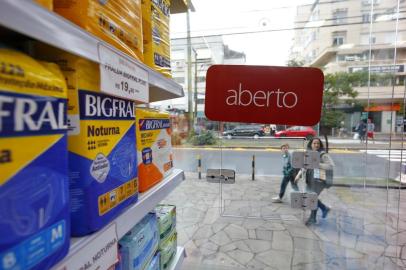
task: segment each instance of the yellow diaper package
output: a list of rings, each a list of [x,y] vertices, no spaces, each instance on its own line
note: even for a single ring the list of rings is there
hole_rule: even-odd
[[[68,87],[68,122],[69,178],[71,203],[72,235],[77,236],[85,235],[98,230],[107,224],[129,205],[137,201],[138,195],[137,169],[136,165],[137,161],[135,138],[135,106],[133,101],[117,98],[100,92],[99,88],[100,80],[98,64],[56,49],[43,45],[38,44],[34,51],[38,57],[43,57],[58,64],[65,76]]]
[[[141,61],[143,60],[142,22],[141,0],[54,0],[54,11],[107,42],[131,56],[136,58]]]
[[[171,141],[171,130],[169,114],[164,112],[160,112],[155,110],[136,108],[136,122],[137,144],[138,173],[139,183],[139,191],[144,192],[160,181],[171,172],[173,165],[173,155]]]
[[[156,1],[152,0],[142,0],[142,19],[143,31],[144,53],[144,63],[167,77],[171,78],[170,53],[170,37],[169,33],[170,13],[170,0],[164,0]]]
[[[30,269],[37,270],[50,268],[67,254],[69,248],[70,228],[68,174],[67,135],[67,121],[66,117],[67,99],[67,88],[64,78],[57,65],[50,63],[42,63],[18,51],[6,49],[0,49],[0,232],[0,269]]]
[[[40,5],[52,11],[53,9],[53,0],[35,0],[35,2],[36,2]]]

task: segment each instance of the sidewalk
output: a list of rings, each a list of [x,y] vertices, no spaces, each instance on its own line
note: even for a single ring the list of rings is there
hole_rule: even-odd
[[[227,148],[252,149],[271,149],[280,150],[280,145],[284,143],[289,143],[291,149],[306,147],[307,142],[303,139],[295,138],[295,139],[287,137],[287,138],[261,137],[257,139],[249,138],[220,139],[216,145],[204,145],[200,146],[184,145],[176,145],[175,148],[214,148],[218,147]],[[406,148],[406,137],[403,144],[400,136],[395,138],[391,137],[379,136],[374,141],[368,140],[368,142],[361,143],[360,140],[356,140],[349,138],[328,137],[329,149],[361,150],[362,149],[377,149],[381,150],[392,149],[399,149]],[[324,143],[326,138],[321,137]]]
[[[303,224],[303,210],[290,208],[289,198],[284,198],[284,204],[271,203],[271,199],[278,192],[280,179],[263,176],[252,182],[249,175],[237,175],[235,184],[222,185],[222,193],[220,197],[220,184],[209,183],[204,179],[197,179],[196,174],[187,174],[186,179],[164,202],[177,205],[178,245],[185,246],[187,254],[183,269],[203,270],[260,269],[402,269],[406,267],[406,221],[402,221],[406,213],[406,191],[373,189],[355,189],[334,187],[323,192],[320,199],[333,208],[326,220],[322,219],[319,212],[317,225],[308,227]],[[220,215],[220,201],[224,204],[224,213],[242,217],[225,217]],[[302,189],[304,183],[300,183]]]

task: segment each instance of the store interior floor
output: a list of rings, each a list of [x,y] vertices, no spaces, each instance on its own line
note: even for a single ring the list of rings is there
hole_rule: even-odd
[[[182,269],[186,270],[276,269],[406,269],[406,190],[365,188],[333,187],[324,191],[319,198],[332,209],[325,220],[318,212],[318,224],[307,227],[304,222],[310,211],[304,212],[300,209],[290,208],[289,187],[283,203],[272,203],[270,199],[278,193],[280,181],[279,177],[257,176],[254,182],[249,175],[236,175],[236,184],[223,184],[220,191],[220,184],[207,182],[203,175],[202,179],[197,179],[197,174],[187,173],[185,181],[165,199],[165,203],[175,204],[177,208],[178,245],[185,246],[187,256]]]

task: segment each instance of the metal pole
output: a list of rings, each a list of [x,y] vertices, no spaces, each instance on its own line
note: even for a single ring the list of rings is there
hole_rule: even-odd
[[[199,155],[197,156],[198,162],[198,169],[197,167],[198,173],[198,179],[201,179],[201,155]]]
[[[253,155],[252,158],[252,180],[255,180],[255,155]]]
[[[192,84],[192,57],[191,53],[192,47],[191,43],[190,22],[190,0],[188,0],[187,17],[187,57],[188,61],[187,66],[187,78],[188,106],[188,114],[189,131],[192,131],[194,127],[193,126],[193,115]]]
[[[197,71],[198,73],[197,66],[197,52],[196,50],[192,50],[194,51],[195,59],[194,58],[195,62],[194,70],[195,68],[194,85],[194,122],[196,125],[197,121],[197,99],[198,95],[197,90],[197,80],[198,76]]]

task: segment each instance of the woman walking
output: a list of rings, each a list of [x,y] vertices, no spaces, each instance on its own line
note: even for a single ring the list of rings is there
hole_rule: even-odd
[[[329,155],[325,151],[323,144],[320,138],[315,137],[309,141],[306,149],[316,151],[320,153],[320,160],[319,169],[303,169],[296,175],[295,182],[296,182],[300,179],[302,174],[305,173],[306,181],[306,190],[308,191],[317,193],[319,196],[326,186],[326,181],[321,179],[321,175],[320,170],[332,170],[334,166],[334,163]],[[316,210],[312,210],[309,218],[306,223],[306,225],[316,224],[317,209],[320,208],[322,212],[322,217],[326,218],[331,208],[328,207],[318,199],[317,208]],[[324,177],[326,174],[324,172]]]

